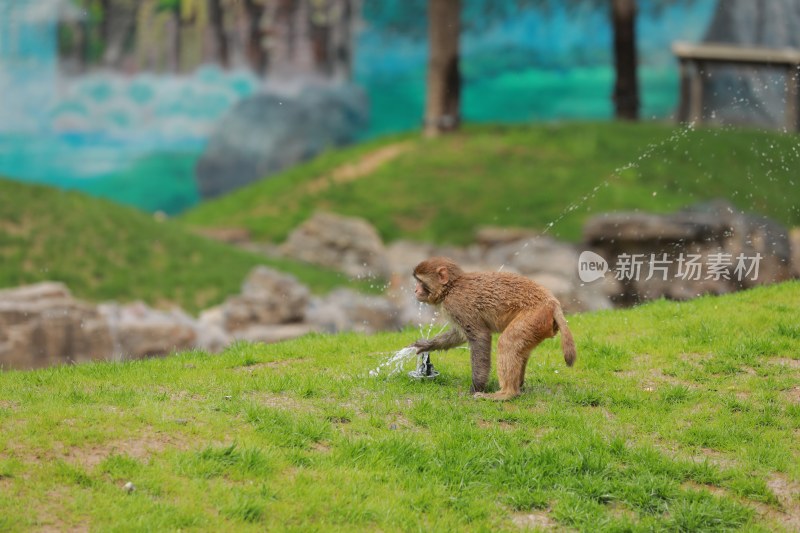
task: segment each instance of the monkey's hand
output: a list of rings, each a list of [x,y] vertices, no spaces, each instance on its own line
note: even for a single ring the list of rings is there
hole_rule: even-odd
[[[460,328],[455,327],[430,339],[421,339],[415,342],[412,346],[416,348],[418,353],[429,351],[446,350],[462,344],[467,340]]]
[[[416,349],[418,354],[423,352],[427,352],[433,350],[435,345],[432,339],[419,339],[414,344],[410,345]]]

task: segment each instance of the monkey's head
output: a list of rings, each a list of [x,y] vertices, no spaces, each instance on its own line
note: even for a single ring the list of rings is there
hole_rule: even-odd
[[[413,271],[413,275],[416,281],[415,295],[418,301],[434,305],[440,303],[444,298],[453,282],[463,274],[463,270],[453,261],[447,258],[441,257],[436,257],[424,261],[417,265]]]

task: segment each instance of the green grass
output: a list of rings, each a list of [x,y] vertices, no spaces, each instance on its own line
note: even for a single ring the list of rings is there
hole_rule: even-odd
[[[93,364],[0,374],[0,529],[12,531],[34,528],[68,530],[82,526],[104,531],[216,530],[355,531],[515,531],[524,518],[582,531],[787,531],[800,512],[800,449],[796,446],[800,429],[800,336],[797,324],[800,283],[792,282],[721,297],[707,297],[684,303],[659,301],[634,309],[572,316],[569,321],[579,347],[576,366],[565,368],[557,339],[548,340],[533,353],[524,395],[507,404],[473,400],[467,393],[470,373],[467,353],[462,349],[432,356],[442,375],[435,381],[415,382],[402,375],[374,378],[367,375],[395,350],[415,340],[417,331],[375,335],[314,335],[277,345],[236,345],[217,357],[194,351],[156,360]],[[128,480],[137,488],[130,495],[121,488]]]
[[[407,238],[464,244],[472,240],[475,228],[482,225],[521,226],[544,230],[551,224],[550,234],[569,240],[579,240],[584,220],[592,214],[620,209],[668,212],[705,199],[726,197],[741,209],[766,214],[786,225],[800,225],[800,199],[795,171],[800,159],[798,136],[763,132],[714,129],[689,129],[654,123],[567,123],[527,126],[469,126],[460,134],[429,141],[415,135],[397,136],[322,155],[309,162],[214,201],[208,201],[182,216],[182,221],[196,226],[246,227],[263,240],[280,241],[315,210],[322,209],[365,218],[374,223],[385,240]],[[314,192],[308,190],[307,183],[330,175],[333,169],[356,161],[379,147],[399,141],[412,142],[412,149],[358,180]]]
[[[0,179],[0,288],[47,280],[64,281],[76,296],[97,301],[111,299],[125,301],[140,299],[156,305],[175,303],[192,312],[218,303],[231,294],[238,293],[242,281],[251,268],[259,264],[266,264],[294,274],[315,291],[325,291],[340,285],[350,285],[369,291],[368,284],[352,282],[343,275],[291,261],[268,259],[193,235],[183,226],[171,221],[158,222],[151,216],[136,210],[74,192],[65,192],[43,186],[23,184]]]

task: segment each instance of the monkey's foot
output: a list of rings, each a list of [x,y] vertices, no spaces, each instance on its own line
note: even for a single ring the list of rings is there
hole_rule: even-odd
[[[517,394],[505,393],[501,391],[496,393],[475,393],[473,397],[477,399],[485,399],[497,401],[502,401],[509,400],[517,396]]]

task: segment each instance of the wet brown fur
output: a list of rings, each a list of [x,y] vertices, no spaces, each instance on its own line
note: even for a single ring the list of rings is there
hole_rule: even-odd
[[[521,275],[501,272],[465,273],[453,260],[437,257],[421,262],[414,270],[414,276],[417,280],[416,296],[419,301],[441,306],[454,325],[451,329],[431,339],[422,339],[413,344],[419,352],[448,349],[469,342],[472,370],[472,392],[478,397],[500,400],[510,399],[518,395],[523,385],[526,365],[531,352],[540,342],[561,332],[562,348],[566,364],[571,367],[576,357],[575,343],[558,301],[548,289]],[[491,367],[491,334],[501,332],[498,342],[497,370],[501,390],[491,395],[484,392]]]

